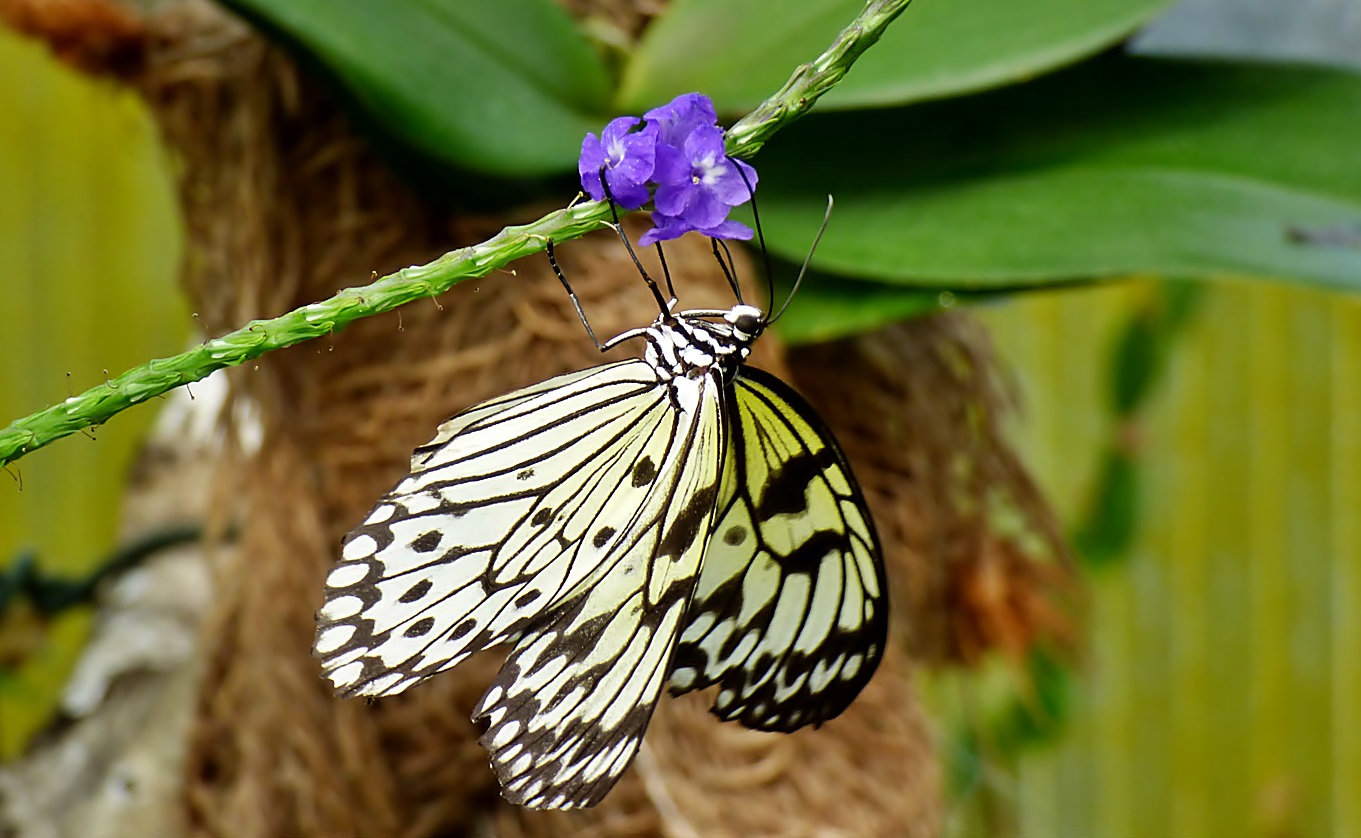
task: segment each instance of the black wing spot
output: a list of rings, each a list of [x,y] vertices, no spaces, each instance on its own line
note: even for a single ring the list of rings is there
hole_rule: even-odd
[[[515,604],[517,608],[524,608],[531,604],[541,596],[541,591],[537,590],[530,590],[515,599]]]
[[[606,526],[601,528],[594,537],[593,544],[597,549],[603,548],[608,541],[616,532],[614,528]]]
[[[531,468],[527,468],[517,473],[516,478],[521,481],[527,480],[533,477],[535,471]]]
[[[442,539],[442,534],[437,530],[431,530],[421,535],[411,542],[410,546],[413,551],[420,553],[427,553],[435,551],[439,546]]]
[[[531,520],[532,526],[543,526],[547,524],[552,520],[553,514],[551,509],[545,507],[538,510]]]
[[[430,591],[432,584],[430,580],[426,579],[420,581],[405,592],[399,599],[399,603],[411,603],[420,600]]]
[[[757,511],[758,520],[767,521],[781,514],[794,514],[807,512],[807,486],[828,468],[836,465],[835,454],[828,448],[816,453],[803,452],[787,460],[773,474],[763,493]]]
[[[423,636],[428,633],[433,628],[435,621],[433,617],[426,617],[413,624],[404,632],[404,636],[408,638],[415,638]]]
[[[472,619],[467,619],[453,629],[449,636],[450,640],[455,640],[460,639],[468,634],[476,628],[476,621]]]
[[[655,465],[650,457],[645,456],[637,462],[633,470],[631,482],[633,487],[639,488],[652,482],[655,478],[657,473]]]
[[[820,529],[781,560],[781,564],[786,574],[803,573],[808,574],[815,579],[824,558],[830,554],[842,554],[850,552],[845,536],[838,532]]]
[[[723,542],[731,546],[736,546],[741,545],[746,539],[748,534],[747,529],[739,525],[730,527],[723,535]]]
[[[700,490],[695,493],[687,504],[672,520],[669,527],[658,544],[655,555],[676,558],[694,541],[706,516],[712,512],[717,494],[716,484]]]

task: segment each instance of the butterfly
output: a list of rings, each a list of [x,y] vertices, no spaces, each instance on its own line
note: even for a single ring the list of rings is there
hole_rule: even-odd
[[[675,695],[716,685],[713,714],[758,730],[788,732],[838,716],[868,682],[883,653],[887,630],[886,586],[879,542],[865,500],[832,433],[803,398],[776,377],[743,364],[769,322],[760,308],[743,303],[730,263],[718,258],[739,300],[728,310],[679,310],[668,272],[669,300],[641,267],[661,310],[654,323],[599,343],[548,244],[548,256],[598,348],[643,340],[644,356],[566,374],[479,404],[451,418],[412,456],[411,470],[343,540],[340,559],[327,576],[313,652],[339,696],[393,696],[493,645],[510,645],[509,657],[473,713],[506,799],[531,808],[590,807],[601,800],[633,760],[664,687]]]

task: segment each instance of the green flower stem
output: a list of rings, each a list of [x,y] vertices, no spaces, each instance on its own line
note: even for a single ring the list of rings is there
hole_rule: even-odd
[[[363,287],[348,288],[327,299],[268,320],[260,320],[172,357],[148,362],[74,397],[19,419],[0,432],[0,467],[65,436],[103,423],[120,412],[180,386],[203,379],[216,370],[244,363],[271,351],[333,333],[360,318],[382,313],[415,300],[439,295],[463,280],[484,276],[520,258],[542,251],[546,240],[562,242],[608,226],[610,214],[607,205],[589,202],[554,212],[530,224],[508,228],[481,244],[453,251],[426,265],[405,268]],[[816,100],[838,82],[863,51],[873,44],[911,0],[873,0],[820,57],[798,68],[782,89],[733,126],[727,134],[727,149],[734,157],[751,157],[775,131],[807,112]]]

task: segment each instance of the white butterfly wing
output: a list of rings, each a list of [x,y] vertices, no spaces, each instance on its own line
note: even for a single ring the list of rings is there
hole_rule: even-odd
[[[840,715],[870,679],[883,653],[887,630],[887,601],[881,550],[862,495],[834,438],[809,405],[787,385],[759,370],[744,368],[734,385],[735,395],[724,474],[720,489],[716,524],[675,658],[670,690],[675,694],[720,684],[713,713],[760,730],[790,731]]]
[[[561,376],[474,407],[442,425],[436,438],[414,452],[411,475],[400,482],[344,540],[341,560],[328,574],[314,649],[328,678],[342,695],[391,695],[458,663],[472,653],[504,641],[571,595],[618,546],[600,535],[608,528],[624,531],[651,488],[645,474],[670,409],[651,368],[633,360]]]

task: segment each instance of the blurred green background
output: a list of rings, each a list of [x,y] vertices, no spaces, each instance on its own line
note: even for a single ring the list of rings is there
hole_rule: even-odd
[[[1035,290],[977,306],[1024,398],[1015,438],[1087,555],[1091,637],[1083,661],[1065,683],[1071,703],[1023,748],[962,744],[958,730],[986,729],[992,674],[926,678],[944,758],[977,763],[952,790],[949,827],[954,836],[1361,836],[1361,406],[1361,305],[1353,296],[1235,280],[1226,275],[1185,297],[1184,282],[1146,277],[1073,290]],[[105,375],[181,348],[190,322],[174,283],[181,247],[168,160],[143,109],[130,95],[60,68],[42,49],[0,30],[0,234],[4,318],[0,336],[0,415],[13,418],[99,383]],[[0,573],[27,549],[46,571],[76,573],[92,568],[113,545],[119,493],[137,442],[155,417],[148,407],[128,412],[87,440],[75,436],[24,459],[0,491]],[[1255,55],[1347,55],[1346,25],[1361,26],[1361,12],[1306,39],[1281,21],[1329,6],[1324,0],[1299,0],[1297,5],[1240,0],[1237,13],[1210,14],[1208,2],[1184,3],[1144,37],[1145,47]],[[89,622],[86,614],[65,615],[49,626],[13,604],[0,621],[0,756],[12,755],[44,719]],[[1130,335],[1158,351],[1129,366]],[[623,92],[641,99],[649,81],[634,73]],[[584,99],[603,98],[592,76],[578,86]],[[1102,44],[1088,43],[1061,56],[1072,61]],[[1100,527],[1091,526],[1098,497],[1107,507]],[[927,84],[912,95],[945,95]],[[1121,469],[1112,495],[1111,461]]]

